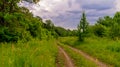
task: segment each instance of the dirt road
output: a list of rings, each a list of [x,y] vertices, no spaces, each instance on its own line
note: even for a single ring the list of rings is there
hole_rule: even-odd
[[[58,46],[59,50],[59,53],[62,54],[64,61],[64,62],[65,65],[63,66],[68,67],[75,67],[71,59],[68,55],[64,50],[62,47]],[[57,67],[60,67],[58,63]]]
[[[83,56],[87,59],[92,61],[98,65],[98,67],[112,67],[110,66],[109,66],[95,58],[90,56],[90,55],[87,54],[82,51],[72,47],[68,46],[69,48],[76,52],[77,52]]]

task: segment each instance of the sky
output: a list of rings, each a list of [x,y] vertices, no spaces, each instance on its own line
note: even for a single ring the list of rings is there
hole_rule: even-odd
[[[60,26],[65,28],[68,29],[76,29],[81,17],[82,12],[85,11],[86,13],[87,19],[90,25],[91,24],[95,24],[97,19],[100,17],[103,17],[108,15],[112,17],[115,13],[116,11],[120,11],[120,0],[39,0],[41,1],[36,4],[32,3],[30,3],[23,1],[20,3],[18,4],[21,6],[27,7],[30,11],[31,12],[35,15],[33,16],[39,16],[43,18],[43,20],[49,19],[53,21],[53,22],[56,26]]]

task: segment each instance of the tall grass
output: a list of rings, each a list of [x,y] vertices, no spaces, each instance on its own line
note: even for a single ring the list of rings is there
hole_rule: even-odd
[[[84,42],[78,42],[76,37],[68,37],[64,38],[60,38],[60,41],[64,43],[68,43],[67,44],[77,48],[84,51],[85,52],[89,54],[94,57],[95,57],[108,64],[109,64],[114,67],[120,67],[120,41],[115,41],[105,38],[97,38],[99,37],[93,38],[86,38]],[[70,41],[71,39],[71,43]]]
[[[53,40],[45,41],[47,40],[42,41],[36,40],[32,40],[32,41],[25,43],[19,42],[15,44],[11,43],[7,44],[9,43],[0,44],[0,67],[55,67],[55,62],[57,51],[57,47],[55,41]]]

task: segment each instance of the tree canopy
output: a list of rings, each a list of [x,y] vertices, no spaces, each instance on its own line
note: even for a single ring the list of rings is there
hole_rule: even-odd
[[[88,23],[86,17],[85,12],[83,12],[82,15],[80,22],[78,26],[78,33],[79,41],[83,41],[85,36],[86,36],[88,25]]]

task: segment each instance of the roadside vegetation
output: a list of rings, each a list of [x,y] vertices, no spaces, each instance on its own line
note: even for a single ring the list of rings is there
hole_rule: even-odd
[[[73,61],[75,65],[75,67],[97,67],[97,65],[93,62],[89,60],[88,60],[77,52],[74,51],[66,45],[61,43],[59,43],[61,47],[62,46],[63,47],[65,51],[66,51]]]
[[[96,37],[92,38],[86,38],[84,42],[81,42],[77,41],[77,37],[63,37],[65,38],[60,38],[60,41],[63,43],[71,46],[81,50],[98,59],[114,67],[119,67],[120,66],[119,62],[120,64],[120,41],[115,41],[110,39],[104,38],[100,38]]]
[[[35,39],[33,40],[32,40],[26,43],[19,42],[15,44],[13,43],[8,43],[2,44],[1,42],[0,47],[0,52],[1,50],[0,57],[0,66],[3,67],[56,67],[56,59],[57,53],[58,49],[57,51],[57,46],[55,42],[55,40],[50,40],[48,41],[44,40],[42,41]]]

